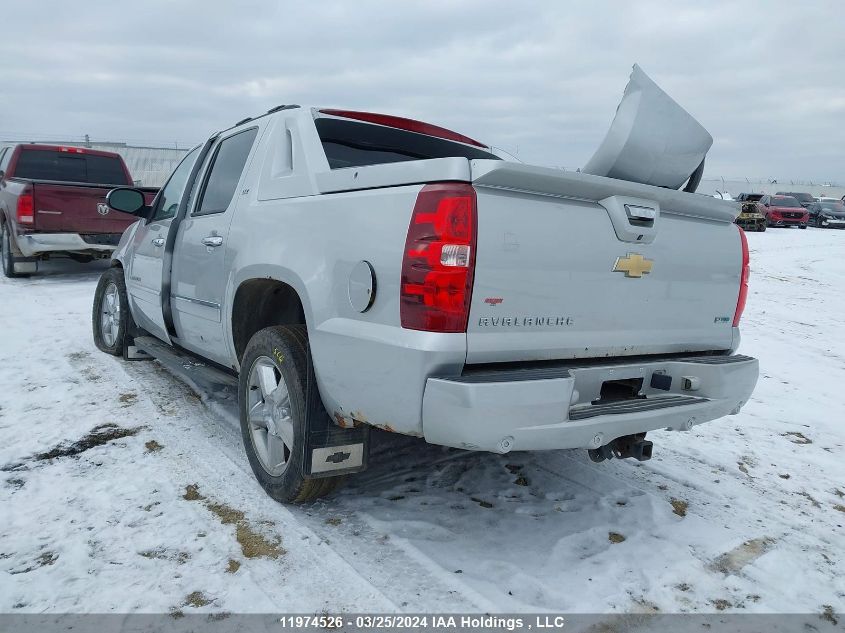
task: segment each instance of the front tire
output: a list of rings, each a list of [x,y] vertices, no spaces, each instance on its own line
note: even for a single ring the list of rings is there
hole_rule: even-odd
[[[14,263],[11,246],[11,237],[9,232],[8,223],[4,222],[0,231],[0,259],[2,259],[2,268],[4,276],[8,278],[18,278],[24,275],[14,272]]]
[[[95,292],[92,315],[93,338],[97,348],[108,354],[119,356],[123,355],[124,344],[127,333],[129,312],[128,299],[123,270],[118,267],[113,267],[104,272],[100,279]]]
[[[305,479],[305,445],[310,428],[318,416],[327,416],[317,391],[311,360],[306,327],[301,325],[271,327],[260,330],[250,340],[242,360],[239,382],[239,406],[242,436],[248,459],[255,476],[268,495],[282,503],[299,503],[312,500],[330,493],[344,478],[338,476],[312,479]]]

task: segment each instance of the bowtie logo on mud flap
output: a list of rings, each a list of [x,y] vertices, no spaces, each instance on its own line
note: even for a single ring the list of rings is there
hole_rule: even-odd
[[[326,463],[338,464],[345,461],[351,457],[351,453],[342,451],[338,451],[326,457]]]

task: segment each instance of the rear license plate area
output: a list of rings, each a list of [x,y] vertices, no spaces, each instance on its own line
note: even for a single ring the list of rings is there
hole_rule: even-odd
[[[641,395],[644,380],[641,376],[636,378],[629,378],[609,380],[603,382],[601,386],[599,398],[592,401],[592,404],[604,404],[628,400],[644,399],[646,395]]]

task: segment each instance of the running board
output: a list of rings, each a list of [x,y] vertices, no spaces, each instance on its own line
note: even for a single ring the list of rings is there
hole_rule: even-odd
[[[626,400],[590,405],[570,409],[569,417],[571,421],[581,420],[604,415],[613,415],[630,414],[667,408],[676,407],[708,402],[708,398],[678,395],[670,395],[642,399]]]
[[[214,392],[218,388],[230,388],[237,389],[238,383],[237,377],[204,361],[189,353],[169,345],[151,336],[142,336],[134,339],[134,346],[139,350],[152,356],[171,371],[186,377],[203,387],[210,386]]]

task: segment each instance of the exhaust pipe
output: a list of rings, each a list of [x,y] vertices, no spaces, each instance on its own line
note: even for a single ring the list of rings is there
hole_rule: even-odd
[[[598,463],[615,457],[619,459],[633,458],[639,461],[646,461],[652,458],[653,443],[644,439],[646,434],[642,433],[620,437],[607,444],[596,449],[589,449],[588,454],[591,461]]]

